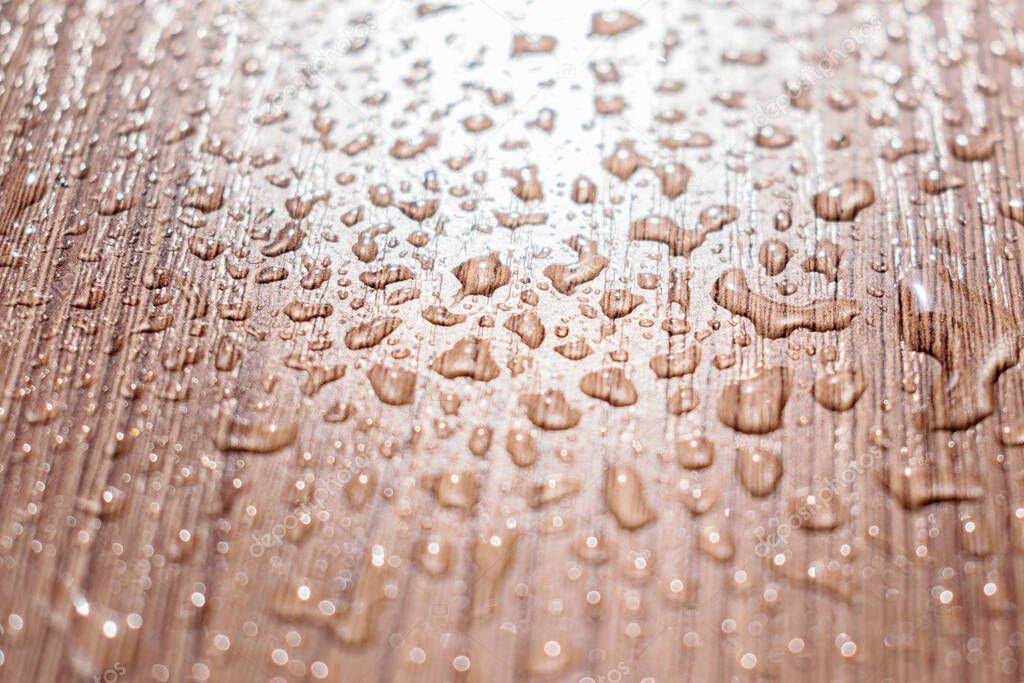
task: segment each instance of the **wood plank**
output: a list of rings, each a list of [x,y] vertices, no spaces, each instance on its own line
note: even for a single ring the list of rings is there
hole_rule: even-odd
[[[1019,681],[1022,633],[1016,601],[1024,568],[1024,380],[1018,364],[1022,341],[1021,28],[1020,4],[992,1],[667,3],[361,2],[21,2],[0,11],[0,348],[8,360],[0,374],[0,680],[309,681]]]

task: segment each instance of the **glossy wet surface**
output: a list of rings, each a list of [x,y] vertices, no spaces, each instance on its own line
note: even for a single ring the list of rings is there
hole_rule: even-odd
[[[215,0],[211,2],[8,2],[0,15],[0,301],[3,392],[0,403],[0,680],[211,681],[1020,681],[1022,621],[1016,609],[1024,549],[1024,410],[1021,150],[1024,12],[1015,3],[961,2],[522,3],[477,0],[446,3]]]

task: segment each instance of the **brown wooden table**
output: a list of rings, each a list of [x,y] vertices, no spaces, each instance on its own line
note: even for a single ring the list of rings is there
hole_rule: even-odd
[[[1024,12],[1018,2],[911,1],[550,3],[272,0],[61,2],[20,0],[0,8],[0,352],[0,681],[310,681],[1021,681],[1021,552],[1024,547],[1024,377],[1021,371],[1021,150]]]

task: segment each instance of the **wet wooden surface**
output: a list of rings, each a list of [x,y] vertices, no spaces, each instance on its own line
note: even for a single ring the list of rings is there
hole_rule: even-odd
[[[569,3],[460,2],[20,2],[0,5],[0,350],[0,681],[310,681],[1020,681],[1022,556],[1024,545],[1021,223],[1022,6],[1014,1]]]

